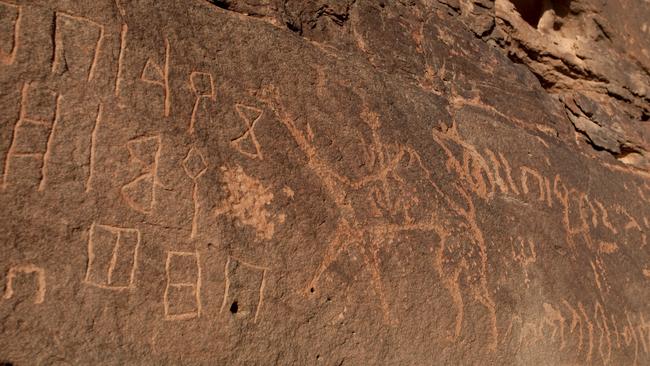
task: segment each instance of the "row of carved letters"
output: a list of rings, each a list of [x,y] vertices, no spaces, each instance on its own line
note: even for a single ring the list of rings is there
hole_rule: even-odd
[[[112,291],[127,291],[135,288],[138,259],[142,235],[138,229],[118,227],[93,223],[90,229],[88,243],[88,260],[84,283],[90,286]],[[199,252],[167,251],[165,263],[166,282],[163,300],[165,320],[186,320],[200,317],[203,309],[201,296],[202,282],[202,265]],[[234,272],[243,268],[247,271],[256,273],[260,284],[255,284],[257,303],[251,306],[251,313],[254,323],[258,320],[264,299],[264,291],[268,275],[269,268],[248,263],[229,255],[224,268],[225,283],[224,298],[219,312],[223,312],[227,304],[237,300],[231,289],[231,283]],[[46,274],[43,268],[30,264],[11,266],[7,275],[4,298],[9,299],[14,296],[14,280],[18,274],[36,275],[37,293],[34,299],[35,304],[44,303],[46,291]]]
[[[84,78],[88,81],[96,79],[98,61],[105,36],[105,26],[95,21],[55,10],[54,17],[53,57],[50,71],[54,74],[58,74],[65,70],[75,70],[84,74]],[[162,89],[163,93],[163,114],[166,118],[170,115],[172,106],[169,76],[170,72],[171,45],[168,39],[164,36],[165,53],[163,62],[156,61],[153,57],[149,57],[144,64],[140,73],[140,81]],[[196,97],[189,120],[188,133],[194,133],[198,112],[202,102],[207,100],[216,101],[216,95],[213,77],[210,72],[192,71],[189,76],[189,86]],[[0,47],[0,65],[11,65],[15,62],[20,44],[22,15],[25,7],[0,1],[0,8],[4,8],[6,16],[13,19],[5,20],[14,23],[11,47]],[[123,23],[120,34],[120,47],[113,93],[119,98],[124,78],[124,62],[127,43],[128,26]],[[81,54],[81,57],[72,57],[66,54],[66,49],[71,50]],[[240,138],[251,138],[256,147],[258,146],[254,136],[246,132]],[[87,33],[97,35],[92,39],[76,39]],[[254,153],[248,153],[255,157],[260,154],[259,150]],[[84,56],[83,50],[93,50]]]
[[[543,303],[542,310],[532,321],[514,315],[504,336],[504,341],[512,335],[515,324],[518,324],[519,334],[519,345],[526,344],[539,344],[542,340],[547,340],[557,343],[560,351],[567,349],[584,358],[586,364],[592,364],[594,356],[597,351],[604,364],[611,364],[615,350],[632,347],[634,351],[634,359],[633,364],[637,365],[640,351],[646,354],[650,353],[650,319],[646,320],[643,313],[635,314],[626,310],[622,322],[613,314],[609,314],[604,306],[597,302],[593,305],[593,312],[581,302],[572,305],[567,299],[555,304]],[[577,347],[573,348],[568,346],[576,343]],[[632,355],[627,350],[624,355]]]
[[[47,187],[49,162],[51,158],[63,97],[57,93],[40,90],[35,83],[26,82],[21,87],[18,119],[15,123],[3,168],[2,189],[6,190],[10,184],[11,173],[19,159],[30,159],[38,161],[40,166],[40,180],[37,190],[42,191]],[[160,135],[135,138],[127,142],[126,146],[133,162],[144,167],[141,174],[121,188],[122,199],[133,209],[146,214],[152,213],[156,199],[156,188],[162,186],[157,176],[162,146],[162,141]],[[242,135],[232,140],[232,146],[245,156],[255,159],[262,159],[263,156],[255,135],[254,128],[262,115],[262,110],[236,103],[235,108],[242,121],[245,130]],[[192,225],[191,238],[195,237],[197,233],[196,221],[199,207],[197,192],[197,180],[205,173],[208,167],[206,160],[198,148],[192,146],[181,165],[193,183],[194,215]],[[89,171],[84,184],[86,193],[91,191],[96,168],[98,136],[102,121],[103,107],[100,103],[97,108],[93,129],[89,138],[90,150],[88,158]],[[243,147],[246,140],[255,147],[255,152],[248,151]],[[32,98],[36,90],[40,103],[32,103]],[[47,138],[39,144],[39,135],[44,133]],[[194,82],[198,74],[192,74],[189,79]],[[195,105],[196,109],[202,97],[198,97]],[[33,104],[39,105],[38,109],[33,108]],[[213,83],[210,75],[209,82]],[[196,118],[193,113],[192,121]]]

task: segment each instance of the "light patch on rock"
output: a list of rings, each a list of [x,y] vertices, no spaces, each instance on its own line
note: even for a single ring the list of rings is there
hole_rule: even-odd
[[[246,174],[241,166],[233,167],[221,166],[222,177],[228,196],[215,211],[216,216],[227,214],[233,215],[239,222],[255,229],[256,235],[259,239],[271,240],[275,232],[275,226],[284,222],[286,217],[284,214],[278,214],[276,220],[273,214],[267,210],[266,206],[270,204],[274,196],[269,187],[265,187],[259,180]]]
[[[619,247],[616,243],[606,242],[601,242],[600,245],[600,251],[607,254],[612,254],[618,251]]]
[[[293,199],[294,197],[295,192],[288,186],[285,186],[283,189],[283,191],[286,195],[288,198]]]

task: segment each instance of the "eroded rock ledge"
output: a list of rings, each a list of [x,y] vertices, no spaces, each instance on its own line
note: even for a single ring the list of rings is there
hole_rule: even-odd
[[[575,124],[574,117],[590,118],[584,114],[576,116],[572,101],[566,105],[568,118],[574,126],[580,140],[598,151],[606,151],[624,163],[648,171],[650,167],[650,60],[650,25],[645,16],[650,10],[646,3],[624,2],[616,5],[586,0],[540,0],[486,0],[466,1],[458,0],[377,2],[371,10],[367,10],[363,2],[349,1],[272,1],[262,5],[252,0],[221,0],[212,2],[221,8],[264,19],[278,26],[287,28],[309,39],[343,49],[345,44],[354,44],[356,23],[365,21],[358,11],[373,11],[383,25],[395,21],[408,32],[417,34],[418,22],[424,22],[430,12],[445,10],[462,21],[476,36],[502,50],[515,62],[526,65],[535,75],[545,89],[561,101],[572,100],[574,92],[590,100],[591,105],[599,105],[601,119],[588,121],[590,127],[585,127],[585,120]],[[603,144],[603,134],[608,136]]]

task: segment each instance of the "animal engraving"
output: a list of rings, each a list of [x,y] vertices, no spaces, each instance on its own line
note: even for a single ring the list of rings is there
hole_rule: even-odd
[[[158,179],[158,167],[162,147],[161,138],[158,134],[157,136],[136,138],[127,143],[127,148],[133,163],[137,164],[142,167],[142,173],[132,181],[124,185],[121,189],[122,198],[131,208],[142,213],[148,214],[152,213],[156,200],[156,187],[162,186]]]
[[[117,227],[93,223],[89,231],[88,248],[88,263],[84,282],[95,287],[112,290],[127,290],[135,287],[135,273],[137,268],[138,256],[141,239],[141,234],[138,229]]]
[[[192,147],[189,151],[182,163],[183,168],[188,176],[193,182],[192,198],[194,207],[192,219],[191,233],[190,238],[194,239],[197,233],[198,219],[200,208],[200,203],[198,197],[198,180],[207,170],[207,164],[204,157],[196,147]]]
[[[209,73],[193,71],[190,75],[190,86],[196,97],[191,116],[189,128],[189,132],[190,134],[194,133],[195,124],[199,107],[204,99],[216,101],[216,97],[212,75]]]
[[[41,268],[32,264],[26,264],[14,266],[9,269],[6,281],[6,286],[4,295],[4,299],[11,299],[14,295],[14,280],[18,274],[32,274],[36,275],[36,281],[38,288],[36,295],[34,299],[34,304],[39,304],[44,303],[46,291],[46,286],[45,271]]]
[[[198,252],[186,252],[168,251],[165,265],[166,275],[166,286],[163,299],[164,303],[164,314],[165,320],[186,320],[200,317],[202,309],[201,296],[201,266]]]
[[[43,191],[46,185],[48,161],[50,157],[54,134],[59,118],[59,113],[62,96],[53,92],[37,88],[29,83],[24,83],[21,89],[20,108],[18,119],[14,127],[9,148],[5,160],[2,186],[3,190],[7,189],[13,160],[20,158],[37,160],[40,164],[40,174],[38,190]]]
[[[462,329],[465,297],[461,289],[469,288],[470,296],[487,310],[492,336],[491,348],[495,350],[497,343],[496,309],[487,285],[487,248],[480,229],[476,223],[476,213],[471,196],[462,186],[456,185],[458,201],[441,190],[433,179],[431,171],[425,164],[416,150],[405,144],[384,142],[380,134],[381,122],[378,115],[365,105],[360,116],[371,139],[367,142],[359,132],[360,145],[364,147],[364,172],[357,178],[350,178],[338,173],[320,152],[314,142],[314,133],[310,126],[300,127],[296,119],[284,106],[277,89],[268,86],[260,96],[288,131],[298,147],[307,158],[307,165],[321,181],[324,188],[339,212],[338,222],[324,253],[323,258],[307,287],[307,293],[314,293],[321,277],[342,254],[352,250],[361,254],[364,266],[371,274],[371,288],[376,294],[386,323],[393,324],[397,322],[391,313],[381,274],[380,250],[391,250],[401,236],[413,232],[433,233],[440,238],[440,247],[435,253],[433,263],[452,299],[456,313],[455,325],[452,339],[459,337]],[[465,176],[465,167],[471,167],[472,187],[484,195],[488,196],[494,187],[477,174],[488,175],[485,162],[470,161],[474,154],[468,150],[465,165],[453,160],[447,163],[448,170],[455,166]],[[354,196],[365,198],[360,201],[353,201]],[[410,179],[403,179],[401,174],[408,175]]]
[[[220,311],[221,314],[230,304],[230,311],[238,317],[253,315],[253,323],[258,321],[264,300],[264,293],[268,268],[247,263],[233,257],[229,256],[224,269],[225,275],[225,284],[224,297]],[[257,281],[250,282],[257,277]]]
[[[148,59],[145,64],[141,73],[140,79],[144,82],[158,86],[162,88],[164,93],[164,116],[168,117],[170,113],[171,107],[169,80],[170,58],[170,44],[168,39],[166,36],[164,40],[165,44],[165,51],[164,64],[162,67],[151,58]],[[123,28],[124,38],[126,35],[126,28]]]
[[[5,31],[5,26],[12,29],[8,29],[11,33],[11,43],[10,47],[1,47],[4,45],[0,45],[0,63],[4,65],[12,65],[15,60],[19,45],[19,35],[21,23],[22,11],[22,6],[0,1],[0,15],[2,15],[2,20],[0,23],[2,26],[1,31]]]
[[[261,150],[261,146],[258,141],[255,134],[255,127],[261,119],[263,115],[263,111],[260,109],[236,103],[235,108],[239,116],[244,122],[244,133],[231,141],[234,147],[242,154],[253,159],[263,160],[263,155]],[[251,144],[256,152],[247,151],[244,144]]]
[[[85,74],[87,81],[93,80],[95,76],[100,50],[104,37],[104,26],[96,22],[86,18],[72,15],[57,11],[54,15],[54,38],[52,68],[51,69],[52,73],[62,74],[68,72],[75,74]]]
[[[266,208],[272,201],[274,196],[269,187],[266,187],[254,177],[248,176],[240,165],[235,168],[223,166],[221,169],[223,179],[228,196],[215,211],[215,216],[223,215],[228,213],[231,214],[243,224],[253,227],[258,238],[268,240],[272,239],[275,232],[276,225],[284,223],[285,219],[285,214],[278,214],[275,218]]]

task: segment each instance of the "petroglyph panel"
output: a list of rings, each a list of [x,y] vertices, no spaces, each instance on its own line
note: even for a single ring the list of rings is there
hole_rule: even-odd
[[[281,8],[252,1],[200,2],[114,0],[93,2],[0,0],[0,91],[0,162],[2,169],[0,203],[0,364],[287,364],[418,365],[436,363],[467,365],[644,365],[650,363],[650,254],[650,176],[641,168],[625,165],[646,155],[645,131],[611,146],[620,153],[594,149],[566,115],[575,111],[603,129],[645,119],[644,72],[628,74],[636,85],[614,86],[594,71],[580,95],[564,95],[571,83],[545,84],[483,41],[499,36],[499,32],[482,33],[464,23],[481,12],[486,30],[501,27],[493,9],[456,7],[428,1],[372,3],[319,0],[314,9],[296,0]],[[552,39],[585,28],[576,39],[600,37],[603,49],[614,23],[584,28],[570,22],[592,11],[591,0],[580,0],[586,12],[568,12],[559,29],[542,35]],[[615,106],[587,102],[597,88],[623,94]],[[638,43],[633,64],[643,63],[643,45]],[[585,57],[573,62],[580,68],[594,57],[582,48]],[[624,0],[617,7],[633,6],[644,14],[641,5]],[[112,350],[101,355],[88,349]]]

